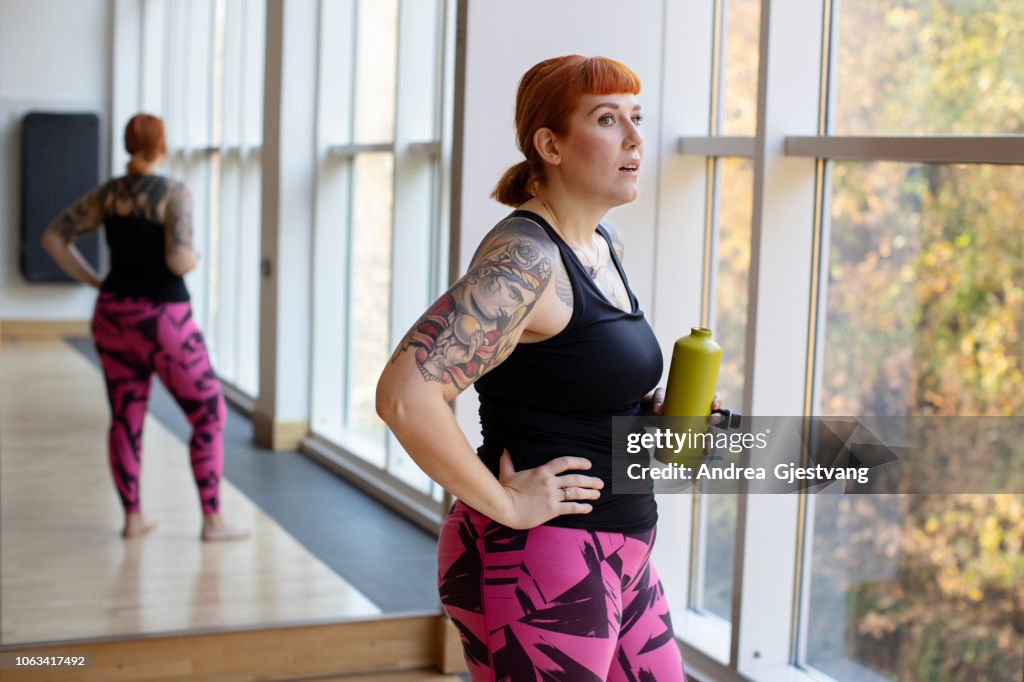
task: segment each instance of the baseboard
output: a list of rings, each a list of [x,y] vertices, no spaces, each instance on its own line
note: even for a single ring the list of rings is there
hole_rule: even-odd
[[[468,672],[460,634],[450,619],[442,615],[437,618],[437,642],[436,646],[437,656],[436,668],[442,673],[448,674]]]
[[[89,668],[52,668],[36,666],[3,669],[4,682],[32,681],[127,680],[169,682],[173,680],[291,680],[326,676],[421,669],[435,666],[437,615],[420,615],[343,623],[269,628],[126,640],[1,648],[4,661],[13,661],[15,656],[89,656]]]
[[[30,340],[58,340],[64,337],[87,337],[91,335],[90,320],[35,320],[5,319],[0,321],[0,339],[9,339],[14,338]]]
[[[257,409],[252,412],[252,418],[254,433],[254,441],[262,447],[277,451],[286,451],[297,450],[301,441],[309,432],[309,421],[276,421],[268,415]]]

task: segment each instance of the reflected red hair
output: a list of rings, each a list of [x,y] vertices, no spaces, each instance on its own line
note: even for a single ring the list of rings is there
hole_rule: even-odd
[[[563,135],[567,132],[570,118],[584,95],[627,94],[639,94],[641,85],[638,76],[627,66],[610,58],[570,55],[545,60],[530,68],[520,81],[517,92],[515,116],[517,145],[527,159],[507,169],[490,195],[501,203],[515,207],[530,199],[535,194],[531,191],[535,184],[544,183],[544,164],[533,144],[533,136],[538,129],[549,128],[556,134]]]
[[[124,136],[125,149],[133,157],[128,166],[128,173],[133,174],[141,174],[147,170],[147,164],[159,157],[166,154],[166,145],[163,119],[142,112],[132,117],[126,125]]]

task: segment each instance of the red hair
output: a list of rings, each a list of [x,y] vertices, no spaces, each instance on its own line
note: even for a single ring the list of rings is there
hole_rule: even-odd
[[[143,174],[148,168],[148,164],[160,156],[166,154],[166,144],[163,119],[149,114],[139,113],[132,117],[126,125],[124,136],[125,148],[132,158],[128,165],[128,174]]]
[[[640,93],[640,80],[634,72],[622,63],[608,58],[569,55],[545,60],[530,68],[520,81],[517,92],[515,116],[517,145],[527,159],[507,169],[490,195],[501,203],[515,207],[530,199],[534,194],[531,190],[536,184],[544,182],[544,164],[533,144],[533,136],[538,129],[547,128],[559,136],[567,132],[570,118],[584,95],[635,94]]]

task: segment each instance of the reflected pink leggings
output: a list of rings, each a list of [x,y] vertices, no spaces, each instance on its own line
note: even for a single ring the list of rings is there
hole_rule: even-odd
[[[540,526],[525,531],[513,530],[495,522],[459,501],[444,521],[439,542],[439,587],[442,604],[461,635],[466,660],[473,682],[531,682],[535,680],[574,682],[681,682],[685,680],[680,653],[673,636],[667,601],[650,559],[656,530],[629,534]]]
[[[226,411],[219,383],[213,371],[202,336],[193,318],[189,302],[157,303],[144,298],[124,297],[102,292],[97,302],[92,322],[92,332],[105,377],[111,413],[108,447],[113,478],[126,513],[139,512],[142,433],[150,392],[152,375],[154,371],[185,413],[193,429],[190,445],[191,464],[204,515],[219,511],[219,487],[223,466],[222,432]]]

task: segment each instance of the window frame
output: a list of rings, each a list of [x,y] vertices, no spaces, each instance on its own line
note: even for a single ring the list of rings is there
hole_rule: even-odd
[[[381,450],[374,456],[383,458],[383,467],[375,466],[364,457],[377,447],[345,430],[349,374],[343,359],[333,356],[348,337],[346,316],[334,310],[339,299],[349,301],[349,274],[336,267],[339,253],[346,264],[351,260],[353,165],[358,154],[387,153],[393,158],[392,257],[388,328],[389,352],[433,299],[447,286],[448,222],[450,204],[452,153],[451,110],[455,0],[420,2],[398,1],[398,33],[396,49],[395,124],[392,141],[353,142],[354,100],[345,96],[354,90],[357,54],[337,33],[354,36],[359,0],[321,0],[319,6],[321,31],[318,64],[333,63],[333,84],[321,65],[318,69],[317,137],[313,279],[313,366],[318,367],[311,383],[311,434],[301,443],[301,450],[325,463],[432,533],[440,529],[444,491],[413,464],[390,431]],[[326,425],[324,413],[340,412],[340,427]],[[426,96],[431,99],[434,115],[424,118],[420,104]],[[331,228],[331,216],[346,215],[343,229]],[[407,295],[409,290],[423,292],[420,297]],[[421,31],[424,25],[435,27],[431,33]],[[423,215],[429,216],[429,225],[424,230]]]
[[[715,121],[705,108],[698,117],[676,114],[683,134],[670,134],[665,146],[676,150],[674,166],[706,164],[709,177],[715,160],[725,157],[751,158],[756,163],[745,391],[742,410],[750,414],[813,414],[820,384],[828,242],[832,162],[837,160],[888,161],[949,164],[1023,164],[1024,135],[932,136],[846,136],[829,134],[832,90],[829,82],[836,60],[833,32],[837,4],[832,0],[762,0],[757,126],[755,136],[723,136],[701,133],[700,125]],[[727,656],[722,656],[723,643],[705,633],[715,623],[681,603],[679,590],[668,589],[666,562],[658,556],[681,646],[689,669],[699,677],[727,680],[749,679],[764,682],[831,680],[827,675],[799,664],[804,658],[810,539],[813,528],[814,497],[803,494],[791,496],[743,495],[739,501],[733,626]],[[773,258],[766,232],[792,215],[805,233],[790,241],[790,248],[804,252],[800,259]],[[662,184],[678,194],[714,196],[714,189],[701,185],[697,172],[668,174]],[[800,314],[789,315],[765,297],[780,297],[779,288],[767,284],[779,272],[789,291],[802,292],[806,306]],[[692,42],[682,63],[691,70],[710,65],[711,33]],[[771,328],[785,327],[804,335],[796,365],[778,356],[797,356]],[[804,367],[800,377],[777,382],[767,360],[774,355],[774,364]],[[709,94],[679,70],[676,89],[695,99]],[[698,520],[659,499],[659,506],[678,520],[674,527],[692,527]],[[687,41],[666,39],[666,82],[673,82],[673,59],[684,55],[671,45]],[[680,544],[674,555],[693,559],[693,534],[672,537]],[[673,22],[670,7],[665,36],[692,37],[692,33]],[[781,185],[798,188],[787,197],[778,189]],[[703,11],[688,6],[691,21]],[[681,176],[689,186],[669,185]],[[820,55],[816,63],[806,58],[810,54]],[[785,109],[801,111],[794,117]],[[667,89],[666,98],[677,96]]]
[[[226,396],[245,413],[252,413],[259,390],[259,273],[259,202],[245,199],[259,194],[261,170],[263,47],[253,36],[263,39],[264,10],[261,0],[140,0],[133,18],[139,35],[138,109],[160,113],[165,118],[168,140],[167,164],[170,176],[182,178],[192,191],[194,244],[201,257],[198,266],[186,276],[195,316],[200,323]],[[230,319],[212,309],[225,293],[235,293]],[[228,119],[226,102],[237,100],[234,121]],[[236,35],[234,55],[227,55],[228,34]],[[183,78],[183,73],[202,73],[198,83]],[[230,253],[225,243],[240,244],[243,237],[249,242]],[[225,227],[226,208],[235,217],[232,228]],[[218,30],[225,51],[218,60]],[[242,258],[251,257],[248,271]],[[227,177],[230,172],[237,172],[233,182]]]

